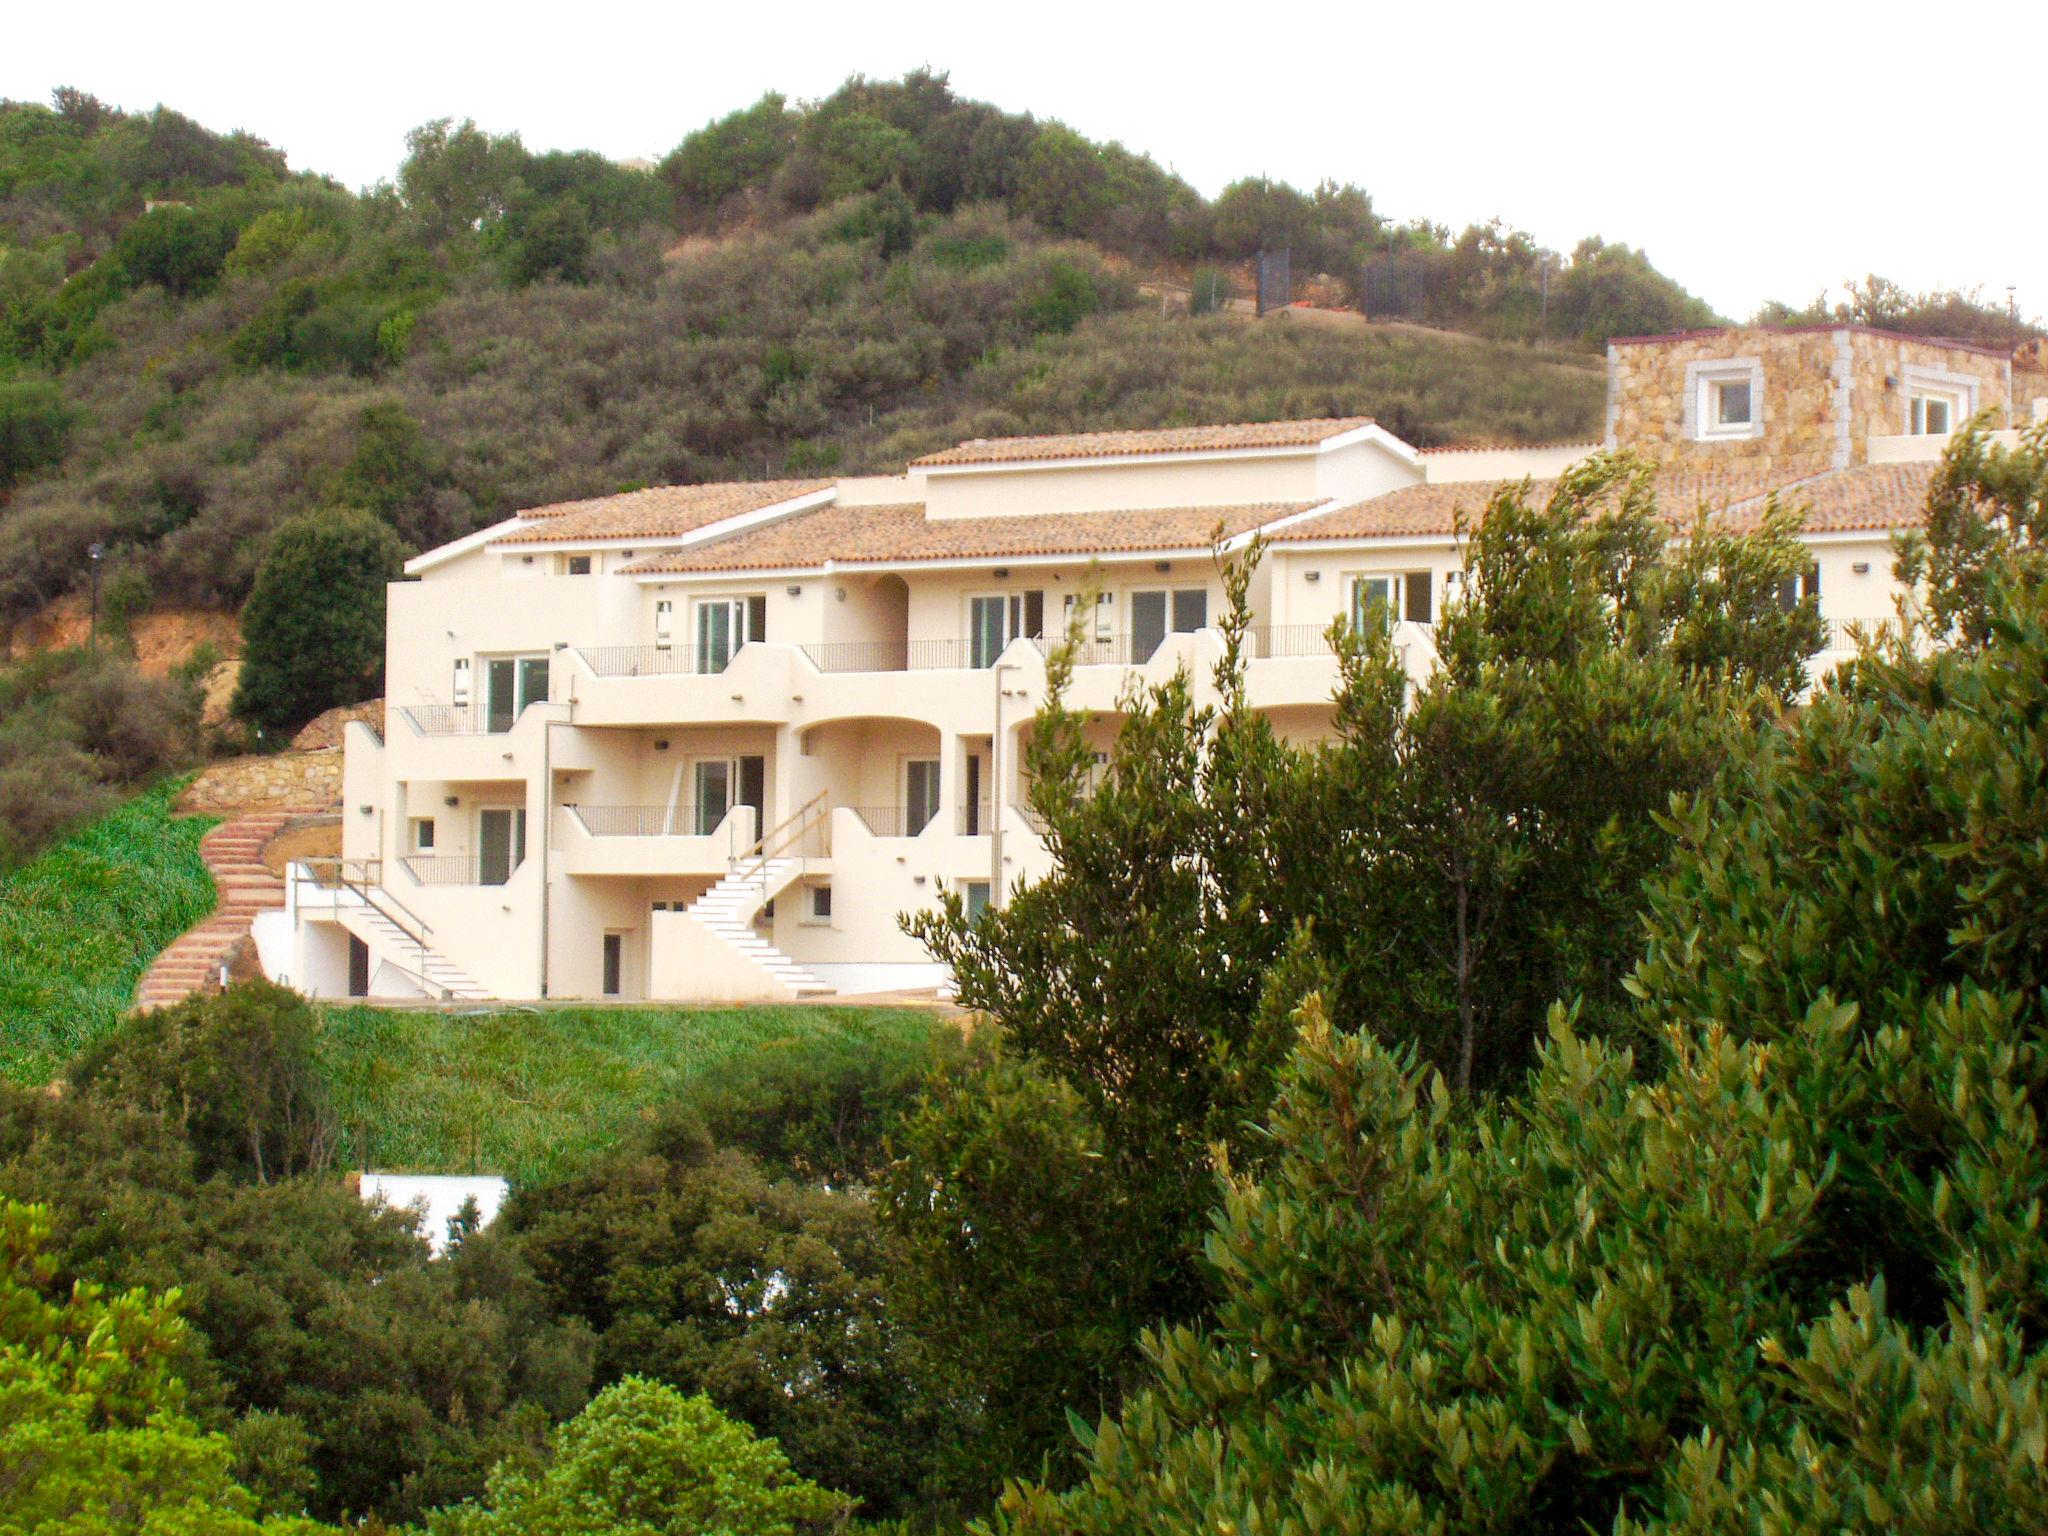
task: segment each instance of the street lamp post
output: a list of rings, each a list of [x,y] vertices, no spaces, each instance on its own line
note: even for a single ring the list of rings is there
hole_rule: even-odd
[[[1001,816],[1002,773],[1001,769],[1003,673],[1021,670],[1017,665],[998,661],[992,668],[995,686],[994,723],[991,739],[990,766],[990,801],[991,875],[989,901],[991,907],[1000,907],[1003,887],[1003,834]]]
[[[104,543],[95,540],[89,546],[87,551],[90,563],[90,599],[89,642],[92,649],[97,650],[97,599],[101,561],[104,553]]]

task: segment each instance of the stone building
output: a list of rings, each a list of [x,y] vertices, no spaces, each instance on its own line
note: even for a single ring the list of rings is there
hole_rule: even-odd
[[[1733,465],[1791,477],[1889,460],[1886,438],[1946,435],[1986,411],[1997,429],[2020,424],[2030,414],[2024,401],[2015,411],[2013,358],[2005,351],[1964,342],[1916,338],[1854,326],[1734,328],[1615,340],[1610,343],[1606,441],[1659,461],[1699,467]]]

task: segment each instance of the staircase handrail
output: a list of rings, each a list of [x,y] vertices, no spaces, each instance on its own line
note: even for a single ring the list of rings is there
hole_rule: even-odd
[[[767,861],[794,844],[828,813],[829,791],[820,791],[788,817],[758,837],[752,845],[733,857],[734,868],[747,863],[765,865]]]

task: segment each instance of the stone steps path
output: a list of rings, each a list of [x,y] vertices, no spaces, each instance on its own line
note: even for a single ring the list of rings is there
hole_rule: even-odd
[[[249,934],[254,916],[264,911],[281,909],[285,902],[285,883],[265,869],[261,857],[264,846],[293,819],[321,813],[319,807],[271,809],[237,816],[204,833],[198,850],[217,887],[219,899],[214,912],[173,941],[145,972],[137,991],[136,1006],[139,1011],[171,1006],[194,994],[217,987],[220,964],[240,940]]]

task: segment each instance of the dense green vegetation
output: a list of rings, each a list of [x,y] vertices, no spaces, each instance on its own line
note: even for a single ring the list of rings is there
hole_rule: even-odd
[[[791,1009],[786,1032],[725,1028],[699,1057],[627,1015],[331,1015],[264,983],[125,1022],[73,1059],[63,1096],[0,1084],[0,1198],[48,1208],[0,1215],[0,1430],[51,1448],[13,1488],[28,1511],[121,1476],[150,1413],[169,1461],[135,1500],[218,1499],[228,1531],[267,1518],[412,1520],[445,1532],[818,1527],[841,1507],[910,1531],[1238,1531],[2035,1532],[2048,1516],[2042,1022],[2048,595],[2039,579],[2048,429],[2013,454],[1966,440],[1950,453],[1918,564],[1940,588],[1918,628],[1951,646],[1870,650],[1804,711],[1784,713],[1815,616],[1774,602],[1795,549],[1782,534],[1665,548],[1626,462],[1596,464],[1537,506],[1508,491],[1472,555],[1484,578],[1438,628],[1443,668],[1406,701],[1380,626],[1342,633],[1341,740],[1311,752],[1277,743],[1239,703],[1228,661],[1216,710],[1196,709],[1183,679],[1133,700],[1104,773],[1056,697],[1037,723],[1034,793],[1061,867],[994,915],[939,923],[967,996],[998,1011],[973,1044]],[[449,1076],[509,1121],[573,1083],[524,1133],[528,1171],[492,1229],[458,1217],[447,1258],[335,1178],[353,1108]],[[62,1341],[101,1322],[83,1282],[125,1293],[100,1377],[71,1372]],[[429,1134],[473,1157],[488,1128],[456,1115]]]
[[[1672,795],[1706,786],[1733,743],[1761,729],[1796,693],[1822,636],[1816,603],[1781,610],[1778,589],[1808,559],[1787,514],[1738,539],[1702,526],[1674,549],[1640,463],[1602,455],[1570,473],[1540,502],[1522,484],[1501,490],[1470,537],[1461,599],[1435,625],[1436,672],[1412,689],[1385,624],[1341,634],[1335,741],[1295,749],[1247,702],[1241,654],[1256,552],[1226,563],[1220,707],[1199,706],[1186,676],[1130,698],[1107,762],[1064,699],[1071,672],[1054,660],[1025,765],[1058,867],[992,913],[971,918],[957,899],[909,924],[953,968],[962,1001],[1001,1018],[1015,1073],[940,1099],[910,1125],[885,1187],[892,1218],[919,1257],[904,1305],[936,1324],[936,1345],[991,1403],[1012,1466],[1069,1448],[1066,1415],[1115,1402],[1139,1367],[1142,1329],[1200,1318],[1213,1299],[1201,1258],[1218,1151],[1249,1167],[1263,1158],[1262,1121],[1296,1030],[1292,1008],[1312,988],[1345,1030],[1384,1030],[1467,1100],[1520,1082],[1549,1003],[1564,996],[1604,1021],[1622,1004],[1640,882],[1670,854],[1674,836],[1654,819]],[[1061,1196],[1060,1222],[1043,1230],[1028,1220],[1049,1188]]]
[[[201,835],[213,823],[205,817],[172,817],[171,806],[184,784],[176,780],[148,790],[0,880],[0,1078],[30,1086],[47,1083],[75,1052],[113,1026],[129,1006],[143,970],[170,941],[212,909],[215,890],[196,849]]]
[[[2047,429],[2012,456],[1965,444],[1948,468],[1983,465],[1971,495],[1980,543],[2002,546],[1976,596],[1986,623],[1945,650],[1866,650],[1847,681],[1780,728],[1734,735],[1714,780],[1677,796],[1658,824],[1675,846],[1643,888],[1643,944],[1617,998],[1560,999],[1527,1077],[1474,1100],[1448,1080],[1398,997],[1368,995],[1350,1028],[1342,983],[1295,974],[1282,985],[1296,1026],[1258,1132],[1219,1172],[1204,1254],[1214,1297],[1206,1315],[1147,1335],[1143,1385],[1081,1432],[1083,1474],[1069,1491],[1014,1489],[991,1528],[1016,1534],[1185,1530],[1759,1532],[2030,1532],[2048,1518],[2048,1242],[2038,1220],[2048,1169],[2042,1134],[2048,823],[2048,595],[2037,566],[2048,459]],[[1932,569],[1946,569],[1939,522]]]
[[[736,1141],[749,1133],[716,1107],[741,1084],[759,1084],[763,1100],[773,1099],[776,1068],[793,1054],[805,1069],[778,1097],[796,1099],[845,1083],[850,1100],[832,1112],[850,1128],[867,1122],[857,1095],[874,1078],[903,1088],[917,1080],[944,1025],[926,1010],[847,1007],[675,1009],[555,1009],[452,1014],[327,1006],[319,1050],[349,1160],[394,1169],[499,1172],[523,1181],[567,1175],[621,1142],[632,1128],[682,1098],[701,1099],[724,1138]],[[763,1156],[825,1175],[838,1171],[832,1147],[789,1147],[756,1139],[751,1145]]]

